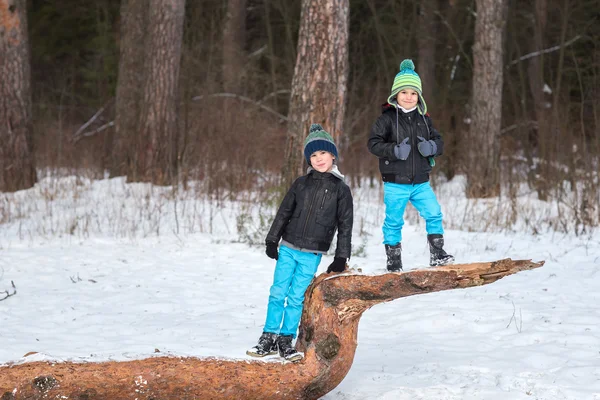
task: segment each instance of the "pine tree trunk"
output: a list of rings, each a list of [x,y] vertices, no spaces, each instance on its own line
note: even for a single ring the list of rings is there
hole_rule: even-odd
[[[33,148],[32,128],[29,47],[28,38],[26,4],[26,0],[0,0],[0,192],[12,192],[33,187],[36,181],[36,175]]]
[[[543,53],[528,60],[527,74],[534,107],[535,118],[537,125],[536,145],[539,150],[538,155],[544,159],[548,159],[549,151],[549,143],[548,136],[551,133],[549,120],[551,116],[551,112],[546,108],[547,100],[544,91],[544,71],[543,66],[544,58]],[[547,0],[535,0],[535,19],[533,35],[531,36],[530,52],[536,52],[544,49],[543,34],[546,25],[547,17]],[[539,199],[545,201],[548,199],[548,186],[546,179],[539,179],[539,176],[548,177],[548,172],[547,163],[543,163],[537,168],[534,167],[533,156],[534,151],[530,151],[531,166],[530,171],[530,183],[532,183],[532,187],[536,187]]]
[[[210,399],[214,400],[243,399],[318,399],[335,388],[344,379],[352,364],[357,345],[358,324],[363,313],[374,305],[408,296],[489,284],[509,275],[543,266],[543,262],[535,263],[528,260],[514,260],[506,259],[493,262],[466,264],[371,276],[348,273],[339,275],[323,274],[315,278],[307,290],[299,335],[296,348],[305,353],[304,361],[297,363],[289,363],[169,357],[159,357],[126,362],[82,363],[54,363],[36,362],[0,367],[0,393],[2,400],[36,400],[60,398],[96,400],[121,399]],[[18,397],[13,396],[14,389]]]
[[[245,46],[246,26],[246,8],[247,0],[228,0],[227,11],[223,34],[223,84],[226,92],[241,93],[240,86],[242,82],[242,74],[245,64],[243,51]]]
[[[288,132],[285,158],[286,162],[283,173],[284,182],[287,186],[302,173],[304,162],[303,143],[311,123],[319,123],[331,134],[339,147],[342,134],[346,100],[348,65],[349,5],[348,0],[303,0],[302,5],[296,64],[292,84],[288,117]]]
[[[139,127],[140,137],[135,169],[128,174],[128,181],[137,181],[150,182],[160,185],[166,185],[174,183],[177,177],[177,158],[178,126],[177,122],[179,77],[185,4],[185,0],[150,0],[145,61],[147,71],[144,75]]]
[[[436,60],[436,39],[438,31],[437,15],[435,13],[438,9],[438,0],[421,0],[419,7],[419,19],[418,28],[419,32],[417,36],[418,58],[417,70],[421,79],[423,88],[423,95],[426,101],[429,110],[433,110],[436,100],[436,96],[434,96],[436,84],[435,74]]]
[[[472,104],[472,121],[470,129],[470,140],[466,147],[469,152],[469,163],[467,171],[467,196],[472,197],[482,198],[498,196],[500,192],[499,167],[499,140],[501,124],[503,74],[503,35],[505,23],[505,0],[476,0],[477,13],[475,29],[475,42],[473,46],[473,63],[474,61]]]
[[[120,14],[120,51],[118,80],[116,92],[116,107],[115,130],[111,155],[112,157],[111,176],[136,175],[128,171],[135,166],[134,159],[136,146],[139,145],[139,133],[138,124],[140,116],[140,106],[142,98],[142,94],[145,60],[144,54],[149,2],[148,0],[122,0]]]

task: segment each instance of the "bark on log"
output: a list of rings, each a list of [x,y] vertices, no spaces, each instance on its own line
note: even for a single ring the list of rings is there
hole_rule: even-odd
[[[484,285],[520,271],[541,267],[545,262],[506,259],[493,262],[466,264],[371,276],[355,274],[351,271],[336,275],[321,274],[313,282],[307,291],[297,348],[305,353],[305,359],[299,363],[275,361],[258,361],[162,357],[125,362],[79,363],[66,362],[62,363],[35,362],[0,367],[0,400],[45,399],[67,398],[71,400],[164,399],[317,399],[335,388],[343,379],[351,367],[357,344],[358,323],[363,312],[376,304],[408,296],[445,290]]]

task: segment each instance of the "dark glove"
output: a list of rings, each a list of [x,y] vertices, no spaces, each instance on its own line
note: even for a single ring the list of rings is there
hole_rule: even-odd
[[[421,136],[417,136],[420,142],[418,144],[418,149],[421,154],[425,157],[429,157],[434,156],[437,152],[437,144],[432,140],[426,140],[422,137]]]
[[[396,145],[394,148],[394,154],[398,159],[402,160],[406,160],[408,157],[411,149],[411,145],[407,143],[410,137],[406,137],[401,143]]]
[[[328,266],[327,273],[336,272],[343,272],[346,268],[346,258],[334,257],[334,258],[333,262]]]
[[[274,242],[266,242],[266,251],[265,251],[267,256],[272,259],[278,260],[278,244]]]

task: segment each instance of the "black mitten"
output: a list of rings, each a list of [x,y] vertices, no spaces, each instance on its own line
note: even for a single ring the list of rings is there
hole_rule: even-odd
[[[278,260],[278,244],[274,242],[266,242],[266,251],[265,251],[267,256],[272,259]]]
[[[334,258],[333,262],[328,266],[327,273],[336,272],[343,272],[346,268],[346,258],[334,257]]]

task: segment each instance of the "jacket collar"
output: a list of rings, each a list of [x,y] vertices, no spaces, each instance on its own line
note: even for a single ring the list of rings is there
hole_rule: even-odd
[[[328,176],[333,176],[343,181],[344,181],[345,176],[339,171],[338,166],[334,164],[331,171],[322,173],[317,171],[316,170],[309,166],[307,170],[307,174],[312,174],[315,179],[324,179],[330,177]]]
[[[386,103],[382,104],[381,107],[382,113],[384,113],[387,111],[392,110],[396,110],[398,111],[399,115],[410,116],[412,117],[414,115],[415,111],[418,112],[418,107],[411,111],[407,113],[406,113],[399,109],[397,110],[397,107],[399,107],[396,103],[392,104],[386,102]],[[429,113],[425,115],[429,116]]]
[[[399,116],[407,119],[410,117],[416,117],[416,115],[418,112],[417,108],[414,109],[408,112],[404,112],[402,109],[398,108],[398,112]]]

